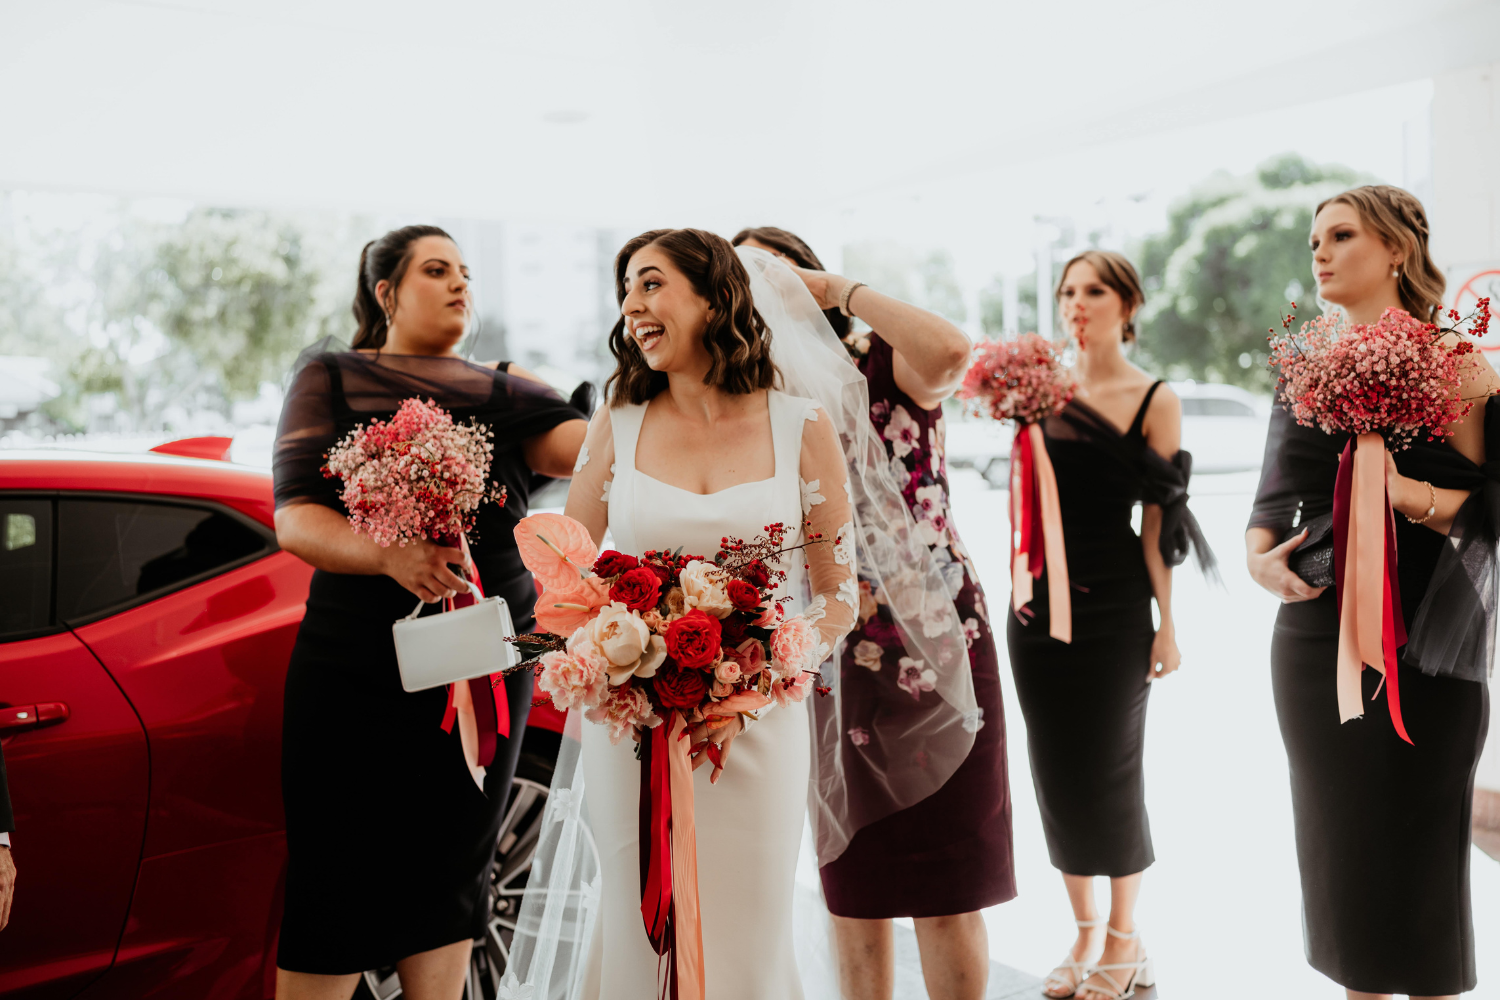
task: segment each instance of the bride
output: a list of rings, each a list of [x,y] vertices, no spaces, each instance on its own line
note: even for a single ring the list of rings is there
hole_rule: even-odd
[[[704,230],[652,230],[627,242],[615,260],[616,291],[623,312],[608,341],[618,365],[606,384],[608,406],[595,414],[575,471],[565,511],[601,541],[608,529],[619,551],[678,550],[712,559],[725,535],[753,539],[773,523],[787,524],[789,545],[809,544],[784,558],[786,615],[805,614],[831,653],[854,624],[859,604],[855,557],[910,573],[921,561],[903,550],[910,535],[891,512],[906,513],[883,462],[876,468],[859,456],[877,454],[878,444],[866,440],[863,384],[800,279],[769,253],[742,248]],[[839,793],[838,734],[823,735],[827,722],[810,723],[808,702],[774,705],[715,730],[693,732],[697,866],[706,993],[715,1000],[802,997],[792,924],[795,871],[811,786],[819,840],[847,841],[845,806]],[[612,745],[604,727],[580,722],[574,712],[562,750],[501,997],[649,1000],[659,995],[660,960],[648,942],[642,919],[639,847],[640,765],[631,742]],[[910,610],[914,626],[931,643],[962,646],[961,627],[944,601]],[[719,766],[702,749],[710,739],[720,745]],[[945,606],[954,621],[935,620]]]

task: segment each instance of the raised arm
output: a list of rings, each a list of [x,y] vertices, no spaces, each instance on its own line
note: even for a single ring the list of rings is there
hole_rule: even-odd
[[[587,433],[574,466],[564,513],[586,526],[596,545],[601,544],[608,526],[608,492],[614,477],[614,446],[610,413],[608,407],[600,407],[589,423]]]

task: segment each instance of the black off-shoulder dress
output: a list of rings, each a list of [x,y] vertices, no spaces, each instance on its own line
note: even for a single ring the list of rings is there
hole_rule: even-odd
[[[1421,439],[1394,457],[1401,474],[1445,488],[1474,490],[1450,533],[1453,551],[1469,555],[1467,573],[1445,552],[1445,535],[1395,516],[1401,607],[1411,642],[1400,651],[1399,688],[1402,714],[1412,745],[1396,735],[1377,671],[1362,671],[1365,716],[1340,725],[1336,694],[1338,599],[1332,586],[1316,600],[1284,604],[1278,614],[1271,651],[1274,699],[1289,763],[1308,961],[1346,989],[1375,993],[1442,995],[1471,991],[1477,984],[1469,891],[1470,830],[1474,777],[1488,724],[1487,668],[1495,629],[1493,594],[1484,609],[1479,593],[1493,586],[1495,511],[1500,492],[1494,480],[1500,449],[1500,402],[1492,398],[1485,411],[1487,462],[1482,470],[1449,446]],[[1295,525],[1332,511],[1338,460],[1349,437],[1300,426],[1279,406],[1272,416],[1260,485],[1249,526],[1271,529],[1280,539]]]
[[[282,771],[289,863],[277,965],[285,970],[319,974],[347,974],[393,964],[404,957],[482,935],[488,917],[488,875],[530,705],[532,676],[521,671],[506,679],[512,738],[500,740],[482,792],[470,776],[457,733],[440,729],[447,701],[444,688],[408,694],[401,687],[390,625],[410,612],[417,600],[390,577],[348,575],[316,571],[286,681]],[[315,355],[296,375],[282,414],[274,463],[276,504],[319,503],[344,513],[337,482],[321,475],[325,451],[361,422],[389,418],[405,398],[432,399],[462,421],[475,418],[495,431],[491,483],[507,487],[507,505],[484,504],[469,542],[486,593],[506,598],[518,631],[530,630],[536,590],[514,544],[513,527],[525,513],[532,475],[521,448],[526,440],[582,415],[547,387],[459,359],[345,352]]]
[[[1026,612],[1008,615],[1007,641],[1019,701],[1025,720],[1034,783],[1052,865],[1068,875],[1121,877],[1142,871],[1155,861],[1144,796],[1143,754],[1150,654],[1155,632],[1151,609],[1153,593],[1141,539],[1132,526],[1132,508],[1141,502],[1159,505],[1163,511],[1161,550],[1167,566],[1179,565],[1192,546],[1206,571],[1214,560],[1186,503],[1191,456],[1180,451],[1170,463],[1147,446],[1142,430],[1146,411],[1161,381],[1150,388],[1125,433],[1079,399],[1042,422],[1046,448],[1057,479],[1071,593],[1072,643],[1049,637],[1051,608],[1045,573]]]

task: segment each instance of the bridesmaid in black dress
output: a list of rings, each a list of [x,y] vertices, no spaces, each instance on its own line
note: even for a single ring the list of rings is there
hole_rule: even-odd
[[[944,562],[949,591],[965,630],[974,692],[979,711],[969,755],[938,790],[920,802],[860,827],[842,854],[819,870],[825,898],[834,919],[843,995],[851,1000],[889,1000],[894,989],[893,917],[913,917],[927,992],[935,1000],[983,997],[989,963],[986,930],[979,911],[1016,896],[1003,705],[990,614],[978,577],[950,517],[944,447],[945,424],[941,405],[964,375],[969,355],[969,340],[946,320],[858,285],[845,301],[845,307],[875,328],[867,337],[848,338],[849,318],[837,309],[848,280],[825,272],[809,246],[788,231],[766,227],[742,231],[733,241],[780,254],[797,268],[867,378],[872,421],[886,442],[888,459],[900,465],[906,501],[925,540]],[[922,704],[920,688],[901,667],[906,652],[885,600],[862,583],[858,626],[848,635],[840,668],[841,699],[849,728],[857,733],[877,719],[897,719]],[[879,774],[850,774],[851,796]]]
[[[1260,484],[1246,540],[1251,576],[1283,601],[1272,642],[1272,678],[1278,718],[1289,760],[1308,961],[1354,996],[1457,996],[1477,983],[1469,894],[1470,825],[1475,772],[1488,724],[1488,677],[1494,632],[1495,548],[1500,511],[1500,400],[1491,397],[1454,425],[1447,441],[1428,442],[1424,434],[1387,464],[1387,486],[1394,509],[1401,605],[1409,637],[1398,664],[1400,706],[1411,744],[1396,735],[1375,669],[1362,672],[1365,716],[1340,725],[1336,693],[1338,609],[1334,587],[1311,587],[1288,567],[1288,556],[1310,533],[1304,526],[1331,513],[1338,460],[1349,436],[1299,426],[1280,406],[1273,414]],[[1320,297],[1343,307],[1352,322],[1375,322],[1389,306],[1438,323],[1444,280],[1427,255],[1427,220],[1418,199],[1395,187],[1356,188],[1319,205],[1310,239]],[[1478,352],[1469,356],[1461,393],[1466,399],[1494,394],[1500,381]]]
[[[317,567],[287,677],[283,745],[283,780],[289,862],[278,958],[277,996],[283,1000],[349,997],[363,970],[396,964],[406,996],[414,1000],[454,1000],[462,990],[472,940],[484,932],[489,906],[488,875],[530,704],[532,675],[522,671],[506,679],[511,739],[500,738],[481,787],[464,756],[458,732],[440,728],[448,698],[443,688],[408,694],[400,687],[391,624],[411,612],[413,594],[432,604],[468,587],[454,571],[463,554],[428,542],[383,548],[349,528],[337,483],[320,474],[326,450],[361,422],[390,417],[405,398],[432,399],[462,422],[474,417],[495,431],[491,483],[508,489],[507,505],[483,504],[470,538],[473,561],[486,594],[506,597],[518,631],[530,630],[536,591],[516,549],[512,529],[526,511],[529,484],[536,475],[570,476],[586,427],[583,415],[526,372],[470,363],[454,353],[471,314],[467,272],[456,244],[437,227],[413,226],[391,232],[364,249],[354,310],[360,325],[352,351],[315,353],[295,376],[281,419],[275,455],[276,524],[280,545]]]
[[[1154,859],[1145,805],[1142,760],[1149,685],[1180,667],[1171,607],[1172,567],[1184,561],[1190,541],[1206,570],[1213,561],[1186,503],[1191,456],[1180,450],[1181,405],[1173,392],[1125,360],[1121,346],[1134,338],[1132,318],[1144,299],[1135,270],[1121,254],[1088,250],[1067,264],[1056,292],[1061,314],[1077,343],[1077,397],[1041,426],[1058,486],[1071,596],[1072,641],[1066,644],[1048,635],[1052,617],[1045,575],[1034,587],[1034,601],[1008,620],[1007,638],[1017,694],[1026,724],[1033,777],[1051,861],[1062,873],[1079,929],[1073,948],[1043,984],[1045,996],[1114,1000],[1155,981],[1132,916],[1143,872]],[[1109,919],[1099,918],[1093,891],[1094,876],[1111,877]],[[1132,508],[1143,502],[1141,535],[1132,528]],[[1159,611],[1160,626],[1152,625],[1152,597]]]

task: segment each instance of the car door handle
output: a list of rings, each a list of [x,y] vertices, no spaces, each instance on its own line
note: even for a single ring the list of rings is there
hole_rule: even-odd
[[[61,723],[70,716],[70,710],[64,702],[45,702],[31,705],[15,706],[0,709],[0,733],[11,735],[37,728]]]

